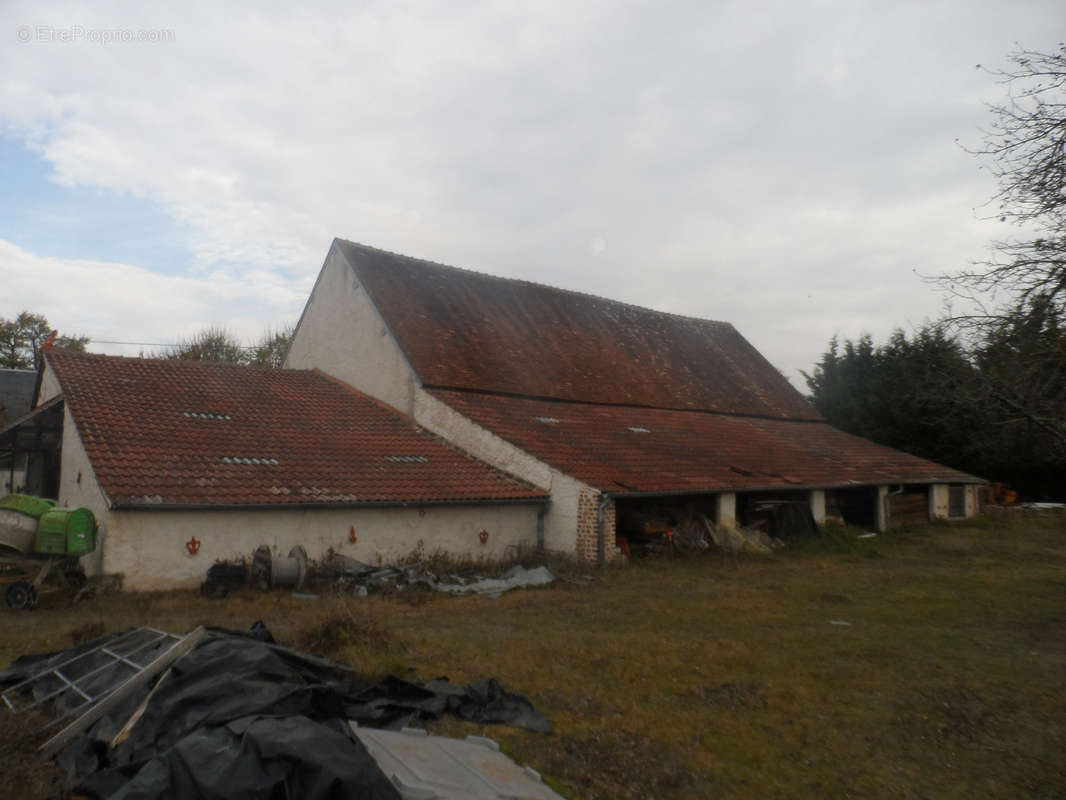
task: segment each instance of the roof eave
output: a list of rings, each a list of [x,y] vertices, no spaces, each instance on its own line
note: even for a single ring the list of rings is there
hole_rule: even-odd
[[[975,476],[964,475],[956,477],[934,476],[916,479],[896,480],[890,479],[866,482],[848,482],[829,484],[775,484],[713,487],[692,489],[636,491],[628,490],[614,490],[602,487],[598,487],[602,493],[614,498],[645,498],[745,492],[796,491],[872,488],[878,486],[922,485],[933,484],[970,484],[977,485],[988,484],[987,480]]]
[[[330,502],[229,503],[184,503],[164,502],[160,503],[146,502],[115,501],[111,505],[111,510],[118,511],[271,511],[320,509],[401,508],[413,508],[439,506],[548,504],[550,496],[538,496],[511,498],[488,498],[405,500]]]

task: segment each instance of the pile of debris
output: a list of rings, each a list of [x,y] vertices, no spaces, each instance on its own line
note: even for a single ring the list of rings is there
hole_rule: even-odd
[[[617,542],[624,554],[684,550],[719,550],[730,553],[749,552],[766,554],[787,546],[789,541],[817,534],[818,530],[808,505],[803,502],[775,499],[760,499],[751,503],[745,514],[745,525],[718,525],[695,504],[685,507],[652,507],[641,510],[628,509],[619,517]]]
[[[421,683],[391,677],[373,683],[362,679],[349,668],[278,645],[260,622],[248,633],[199,628],[183,637],[143,627],[97,638],[64,652],[21,658],[0,675],[0,690],[8,713],[45,714],[54,728],[69,722],[40,748],[65,768],[74,792],[93,798],[233,797],[368,798],[382,799],[480,796],[461,783],[434,784],[432,764],[435,753],[454,774],[450,753],[465,753],[463,743],[406,733],[403,740],[380,733],[380,729],[402,731],[409,725],[450,714],[479,723],[500,723],[548,733],[552,725],[525,697],[504,690],[494,678],[458,686],[443,678]],[[475,775],[478,761],[470,752],[470,784],[483,788],[494,780],[508,784],[492,796],[559,798],[533,776],[500,754],[491,775]],[[405,772],[397,758],[424,762]],[[475,738],[468,745],[485,748],[488,741]],[[507,787],[516,782],[524,784],[520,792]]]
[[[311,563],[302,547],[293,548],[287,557],[273,554],[269,547],[261,546],[255,553],[250,567],[244,560],[218,561],[208,570],[207,579],[201,586],[201,592],[208,596],[226,596],[230,590],[251,582],[263,590],[289,588],[299,592],[307,590],[323,590],[334,593],[364,596],[372,594],[393,594],[417,587],[453,595],[483,594],[494,597],[513,589],[545,585],[553,582],[556,578],[546,566],[527,568],[521,565],[514,565],[498,577],[486,577],[478,571],[456,574],[438,575],[421,563],[393,566],[372,566],[332,551],[318,563]]]

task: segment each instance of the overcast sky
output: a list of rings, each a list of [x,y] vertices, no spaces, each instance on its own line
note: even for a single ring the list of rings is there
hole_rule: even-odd
[[[333,236],[497,275],[525,278],[682,314],[728,320],[797,384],[833,335],[884,334],[938,315],[942,297],[918,276],[967,266],[1001,231],[974,212],[995,190],[991,179],[955,141],[974,144],[1003,88],[974,65],[1002,66],[1015,45],[1050,51],[1066,34],[1063,2],[789,2],[339,3],[296,11],[266,2],[197,4],[2,2],[0,19],[0,317],[32,309],[66,332],[126,342],[171,342],[215,322],[248,339],[297,319]],[[135,354],[142,347],[96,344],[93,351]]]

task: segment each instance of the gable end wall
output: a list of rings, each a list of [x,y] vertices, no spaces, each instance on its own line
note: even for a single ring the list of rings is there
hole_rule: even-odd
[[[412,417],[416,382],[413,371],[353,269],[335,244],[330,250],[295,331],[283,367],[294,369],[318,369]]]

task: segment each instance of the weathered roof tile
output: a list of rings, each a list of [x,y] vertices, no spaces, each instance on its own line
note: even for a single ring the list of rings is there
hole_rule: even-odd
[[[361,280],[424,385],[589,402],[764,415],[785,418],[821,419],[820,415],[786,379],[729,323],[679,316],[580,293],[454,268],[340,240],[336,243]]]
[[[524,500],[545,497],[545,493],[451,448],[398,412],[316,371],[266,369],[200,362],[109,357],[54,350],[45,356],[58,379],[100,485],[116,505],[165,504],[194,505],[327,503],[415,503]],[[385,457],[394,453],[424,454],[427,462],[389,462]],[[182,414],[191,409],[227,415],[229,419],[209,419]]]
[[[597,488],[614,493],[714,491],[729,490],[941,482],[980,482],[978,478],[843,432],[823,422],[772,419],[709,413],[550,401],[449,390],[432,390],[432,394],[470,419],[546,463]],[[538,421],[538,417],[552,417],[559,421],[548,426]]]

